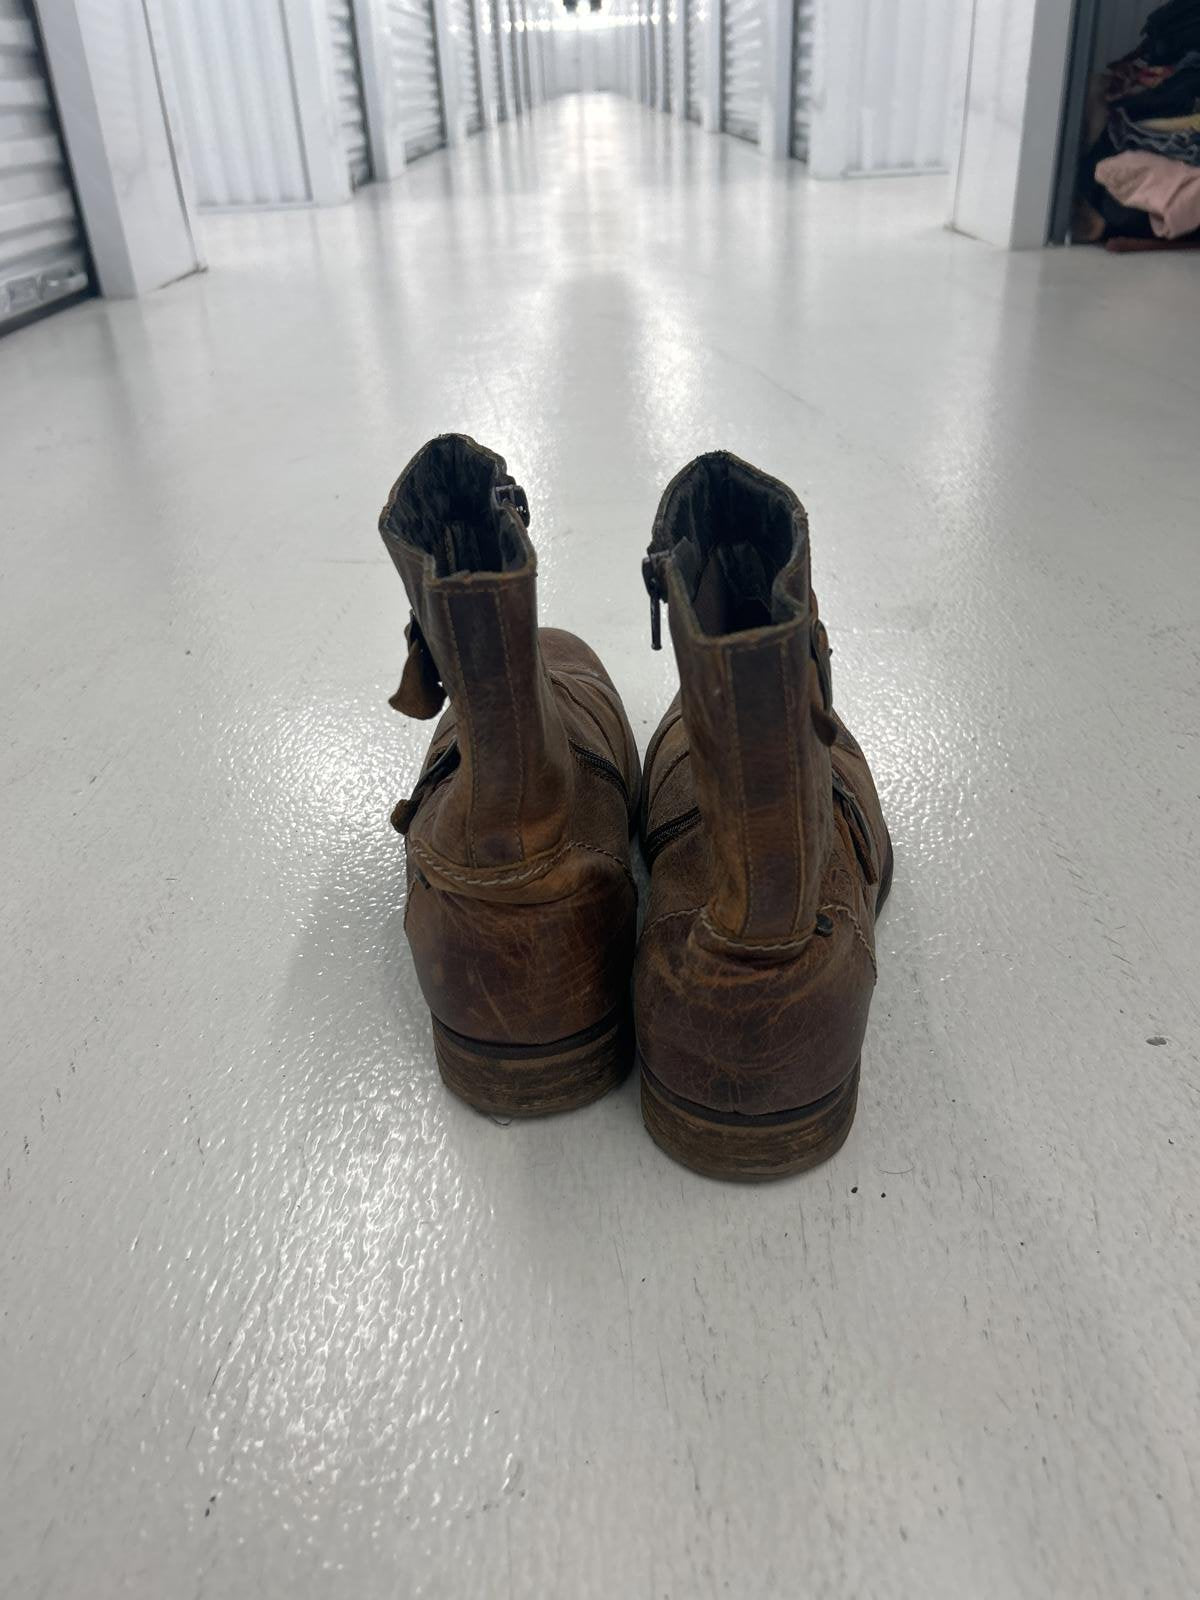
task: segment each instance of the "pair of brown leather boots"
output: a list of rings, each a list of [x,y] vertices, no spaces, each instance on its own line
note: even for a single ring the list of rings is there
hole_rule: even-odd
[[[800,1171],[834,1153],[854,1119],[861,1050],[875,978],[874,921],[891,883],[892,848],[865,757],[832,709],[828,640],[811,590],[807,514],[790,489],[725,452],[698,457],[665,490],[644,568],[657,647],[661,603],[667,603],[682,688],[650,742],[643,771],[622,702],[596,654],[573,634],[537,626],[536,557],[528,535],[528,501],[501,458],[462,435],[430,441],[400,475],[380,519],[381,534],[410,596],[409,654],[394,708],[432,718],[449,698],[415,791],[392,815],[407,844],[407,931],[444,1082],[477,1110],[505,1117],[579,1108],[620,1082],[637,1054],[644,1121],[656,1143],[686,1166],[715,1177],[758,1180]],[[639,940],[630,840],[637,829],[650,879],[649,902]]]

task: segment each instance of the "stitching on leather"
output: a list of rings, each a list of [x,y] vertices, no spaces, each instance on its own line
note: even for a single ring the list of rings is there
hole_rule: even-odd
[[[602,847],[584,843],[580,841],[572,841],[570,848],[575,848],[590,852],[605,857],[620,867],[636,895],[637,890],[636,883],[630,868],[620,857]]]
[[[597,713],[574,693],[569,683],[559,674],[551,672],[547,674],[555,686],[561,689],[568,699],[594,726],[612,761],[620,767],[621,758],[610,740],[601,720]],[[599,680],[593,678],[592,681],[599,685]]]
[[[650,794],[647,807],[648,812],[652,810],[665,784],[676,769],[690,754],[690,746],[685,746],[684,750],[671,761]]]
[[[523,852],[524,843],[521,826],[525,788],[523,753],[519,729],[519,715],[515,685],[513,680],[507,638],[505,619],[500,603],[498,591],[493,591],[493,597],[504,665],[504,672],[513,718],[512,742],[515,747],[518,767],[518,777],[516,801],[514,812],[513,831],[518,850]]]
[[[469,861],[472,865],[476,864],[473,827],[477,796],[477,762],[474,748],[473,725],[469,710],[469,700],[465,693],[465,679],[449,595],[442,595],[450,642],[455,662],[459,689],[462,697],[462,705],[458,719],[465,725],[472,756],[470,761],[471,781],[470,807],[466,821],[466,837]]]
[[[434,850],[411,837],[406,840],[407,847],[425,860],[438,875],[466,885],[484,887],[518,883],[548,872],[570,849],[578,849],[603,856],[619,866],[636,894],[636,884],[629,866],[618,856],[600,847],[579,841],[568,841],[556,848],[548,857],[513,871],[489,873],[464,873],[444,863]]]
[[[701,911],[700,918],[707,933],[718,942],[740,952],[760,953],[774,953],[788,951],[801,952],[808,944],[814,935],[810,934],[802,938],[770,943],[759,942],[739,936],[732,936],[719,931],[712,922],[706,908]]]
[[[685,917],[695,917],[703,914],[703,908],[699,906],[662,914],[643,927],[640,937],[645,938],[648,933],[661,924],[673,919]]]
[[[614,686],[596,673],[585,668],[577,667],[572,667],[569,672],[547,670],[550,677],[555,681],[567,683],[572,679],[581,678],[594,683],[611,701],[616,695],[616,691]]]
[[[750,855],[740,728],[731,657],[728,653],[722,658],[729,695],[729,704],[733,722],[733,756],[739,800],[738,807],[738,824],[740,836],[746,887],[746,901],[741,930],[752,925],[754,895],[753,866]]]
[[[682,710],[678,709],[671,717],[670,720],[662,723],[652,736],[646,752],[644,771],[649,774],[658,756],[658,752],[670,731],[682,720]]]
[[[507,577],[489,580],[484,580],[475,573],[454,573],[433,579],[429,587],[440,589],[448,600],[451,591],[464,592],[469,588],[470,594],[500,593],[510,588],[521,579],[528,576],[528,571],[516,571]],[[466,576],[468,583],[461,581]]]
[[[795,932],[799,925],[805,878],[805,859],[803,833],[800,816],[800,775],[796,761],[789,759],[787,763],[787,776],[790,804],[789,808],[796,863],[791,913],[788,926]],[[785,751],[789,757],[801,747],[794,698],[787,668],[787,644],[781,640],[779,655],[779,666],[784,708],[786,742]]]
[[[851,923],[856,937],[866,951],[870,960],[873,972],[877,978],[877,965],[875,955],[864,933],[858,918],[849,908],[840,904],[834,903],[819,907],[819,913],[840,913]]]
[[[517,870],[502,872],[464,873],[446,864],[434,850],[410,836],[406,841],[407,847],[425,860],[437,874],[467,885],[486,887],[521,882],[549,871],[572,846],[570,842],[560,845],[547,857]]]
[[[810,933],[803,938],[767,944],[730,936],[719,931],[712,923],[706,908],[700,912],[700,918],[707,932],[718,942],[740,951],[756,953],[776,953],[791,950],[800,953],[811,941],[814,935]],[[877,978],[877,966],[874,954],[858,919],[848,907],[834,902],[818,907],[818,915],[834,913],[844,915],[851,924],[857,939],[861,942],[869,957],[873,971]]]

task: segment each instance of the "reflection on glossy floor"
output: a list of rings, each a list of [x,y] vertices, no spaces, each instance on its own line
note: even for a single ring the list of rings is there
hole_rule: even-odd
[[[1200,1540],[1195,1514],[1200,912],[1194,870],[1198,783],[1197,264],[1077,252],[1009,257],[944,231],[940,180],[810,185],[800,169],[615,101],[568,101],[332,211],[209,222],[210,273],[133,304],[88,304],[0,346],[4,470],[4,876],[10,915],[0,966],[0,1591],[17,1596],[827,1596],[1183,1596],[1193,1592]],[[794,483],[808,504],[839,703],[874,763],[898,850],[856,1127],[834,1163],[769,1190],[720,1187],[671,1166],[641,1133],[633,1085],[577,1117],[499,1128],[441,1092],[402,937],[401,849],[386,812],[412,780],[429,729],[390,714],[406,608],[373,526],[393,473],[426,435],[464,427],[504,452],[531,495],[546,620],[580,630],[605,655],[643,740],[672,692],[670,654],[651,655],[639,563],[660,487],[690,454],[723,443]]]

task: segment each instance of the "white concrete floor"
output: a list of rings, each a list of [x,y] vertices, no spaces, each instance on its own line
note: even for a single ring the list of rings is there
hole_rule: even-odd
[[[91,302],[0,346],[3,507],[3,876],[9,911],[0,978],[0,1592],[17,1597],[805,1597],[1191,1597],[1200,1560],[1198,905],[1197,260],[1003,254],[943,231],[939,180],[811,186],[801,171],[616,101],[569,101],[361,195],[349,208],[206,223],[212,272],[132,304]],[[651,655],[639,563],[661,486],[693,452],[725,444],[794,483],[808,504],[839,705],[873,760],[898,849],[856,1127],[842,1154],[812,1175],[763,1190],[714,1185],[671,1165],[641,1132],[634,1084],[579,1116],[500,1128],[442,1092],[402,935],[402,851],[386,813],[414,777],[429,730],[390,714],[406,607],[373,525],[392,475],[430,433],[463,427],[505,453],[531,495],[546,620],[582,631],[608,661],[644,740],[673,691],[670,654]]]

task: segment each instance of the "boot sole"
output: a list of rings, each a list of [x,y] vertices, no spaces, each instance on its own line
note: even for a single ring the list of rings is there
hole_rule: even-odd
[[[632,1065],[634,1051],[631,1015],[625,1006],[591,1028],[546,1045],[509,1045],[467,1038],[432,1017],[435,1053],[443,1083],[457,1096],[477,1111],[499,1117],[535,1117],[578,1109],[602,1097],[626,1077]]]
[[[641,1103],[644,1125],[657,1146],[676,1161],[703,1176],[725,1180],[752,1182],[786,1177],[818,1165],[836,1153],[850,1132],[857,1104],[859,1063],[841,1085],[817,1102],[795,1110],[755,1117],[718,1112],[673,1095],[641,1062]]]

